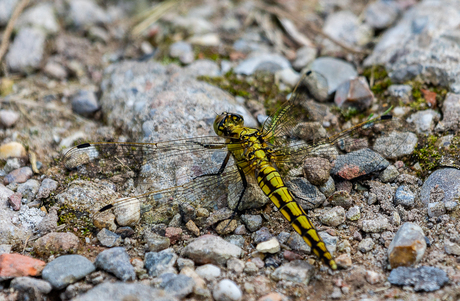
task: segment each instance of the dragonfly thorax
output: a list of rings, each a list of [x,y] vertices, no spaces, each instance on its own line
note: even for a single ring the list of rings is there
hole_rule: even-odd
[[[215,120],[213,125],[215,133],[220,136],[232,136],[233,132],[234,134],[236,130],[244,127],[244,120],[242,116],[238,114],[223,112],[223,113],[217,116]]]

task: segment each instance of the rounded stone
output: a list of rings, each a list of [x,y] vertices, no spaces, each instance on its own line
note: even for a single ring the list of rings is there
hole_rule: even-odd
[[[346,212],[345,214],[345,209],[342,207],[338,206],[331,209],[326,212],[320,216],[321,223],[322,223],[329,226],[337,226],[345,222]]]
[[[210,264],[207,264],[196,268],[195,272],[201,277],[206,280],[208,281],[212,281],[221,276],[221,269],[218,267],[214,265]]]
[[[212,294],[215,300],[218,301],[238,301],[242,299],[242,293],[240,289],[235,282],[232,281],[228,279],[222,279],[214,288]]]
[[[42,278],[47,281],[56,289],[63,289],[68,285],[75,282],[96,270],[95,267],[89,260],[82,256],[78,255],[65,255],[57,258],[46,265],[42,272]]]

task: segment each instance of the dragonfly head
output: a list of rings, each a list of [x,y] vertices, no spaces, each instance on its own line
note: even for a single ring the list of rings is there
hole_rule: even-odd
[[[244,120],[242,116],[238,114],[223,112],[223,113],[217,116],[214,122],[213,126],[215,131],[217,135],[222,136],[231,136],[232,131],[236,128],[245,126],[244,125]]]

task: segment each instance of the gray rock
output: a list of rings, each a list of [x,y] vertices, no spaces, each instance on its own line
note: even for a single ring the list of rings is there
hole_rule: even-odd
[[[384,137],[380,137],[376,139],[373,149],[382,155],[386,158],[393,159],[403,156],[412,154],[418,141],[418,139],[416,135],[410,132],[402,132],[392,131],[388,136]]]
[[[333,256],[337,249],[338,237],[334,236],[331,235],[324,231],[322,232],[318,232],[319,235],[325,244],[327,249],[331,254]]]
[[[399,175],[399,173],[397,169],[394,165],[389,165],[384,171],[380,173],[379,178],[383,183],[386,183],[394,181]]]
[[[162,236],[154,233],[148,232],[144,234],[144,238],[148,246],[150,252],[158,252],[163,250],[169,248],[170,244],[170,239],[167,237]]]
[[[439,169],[433,172],[425,181],[420,191],[420,197],[421,201],[425,204],[432,202],[436,202],[442,200],[443,202],[454,201],[460,197],[459,187],[460,189],[460,170],[451,168],[445,168],[443,169]],[[435,199],[435,189],[443,193],[443,197],[439,199],[436,197]]]
[[[6,25],[9,20],[11,15],[19,0],[2,0],[4,1],[0,1],[0,25],[2,26]]]
[[[277,54],[255,53],[250,55],[247,59],[240,63],[233,71],[238,74],[251,75],[256,71],[266,71],[272,73],[274,73],[279,70],[290,68],[290,64],[287,59]]]
[[[232,258],[227,261],[227,268],[228,270],[233,272],[238,275],[242,273],[245,265],[244,262],[244,261],[238,259]]]
[[[442,270],[438,268],[432,267],[422,266],[417,268],[399,267],[393,270],[388,278],[388,280],[391,284],[403,286],[413,286],[415,291],[421,291],[430,292],[435,291],[439,289],[447,283],[449,279],[446,273]]]
[[[117,246],[121,243],[122,239],[119,235],[105,228],[102,229],[102,230],[98,232],[97,237],[97,238],[101,244],[102,245],[106,247],[112,247]]]
[[[327,17],[323,27],[323,32],[335,39],[349,46],[356,48],[363,46],[371,40],[373,35],[373,30],[366,24],[360,22],[359,18],[350,11],[343,10],[331,14]],[[325,38],[322,42],[324,49],[322,52],[323,55],[333,54],[342,51],[342,48]]]
[[[305,46],[303,46],[296,51],[296,58],[292,65],[296,70],[300,70],[302,69],[313,61],[316,57],[317,53],[317,49],[313,47]]]
[[[395,206],[400,205],[401,205],[406,208],[413,208],[415,204],[415,196],[411,189],[407,186],[406,185],[402,185],[397,188],[395,195],[394,202],[395,202]]]
[[[214,265],[210,264],[206,264],[196,268],[195,272],[201,277],[206,280],[210,282],[214,280],[220,276],[221,274],[221,269],[218,267]]]
[[[365,66],[378,65],[385,65],[393,82],[404,82],[419,76],[423,81],[442,86],[449,86],[452,91],[458,91],[460,68],[457,63],[460,59],[457,30],[457,22],[460,11],[460,2],[456,0],[450,0],[441,2],[421,1],[405,12],[401,20],[392,28],[384,33],[379,42],[374,48],[373,52],[364,62]],[[404,45],[404,51],[401,53],[401,45]]]
[[[78,255],[65,255],[57,258],[46,265],[42,272],[42,278],[47,281],[56,289],[63,289],[68,285],[75,282],[96,270],[95,267],[89,260],[82,256]]]
[[[360,219],[361,215],[361,214],[359,206],[354,206],[349,209],[346,214],[346,218],[351,221],[355,221]]]
[[[290,235],[290,236],[286,243],[290,248],[297,251],[301,251],[308,254],[311,252],[311,248],[298,233],[293,231]]]
[[[425,134],[429,134],[433,131],[436,121],[437,123],[440,119],[441,115],[437,112],[431,109],[428,109],[423,111],[419,111],[411,115],[407,120],[407,122],[412,123],[414,123],[416,128],[417,133]]]
[[[257,231],[252,234],[252,238],[253,238],[255,244],[258,244],[262,242],[267,241],[273,237],[273,235],[272,235],[267,227],[262,227]]]
[[[392,96],[398,98],[400,98],[404,103],[408,103],[412,94],[412,86],[410,85],[390,85],[388,88],[388,93]]]
[[[96,258],[95,263],[96,267],[105,271],[113,274],[119,279],[123,281],[136,280],[136,275],[134,269],[130,262],[130,258],[126,251],[123,247],[116,247],[100,252]]]
[[[335,187],[335,183],[332,177],[329,176],[329,177],[326,183],[318,187],[318,188],[326,197],[330,197],[334,192],[336,190]]]
[[[192,260],[183,258],[178,258],[177,261],[177,265],[179,269],[180,270],[181,270],[186,267],[194,268],[195,266],[194,262]]]
[[[339,206],[344,208],[345,209],[349,209],[353,204],[353,200],[348,191],[342,190],[338,190],[332,194],[329,198],[329,200],[332,206]]]
[[[443,115],[443,119],[437,125],[435,129],[438,132],[454,131],[455,132],[460,129],[460,94],[448,93],[443,103],[442,109]]]
[[[43,70],[46,75],[50,77],[55,79],[62,80],[68,77],[68,73],[66,69],[60,64],[56,62],[50,61],[48,61],[45,66]]]
[[[8,54],[6,56],[6,62],[8,66],[13,72],[30,73],[40,67],[44,52],[46,34],[40,29],[26,27],[20,30],[17,34],[12,44],[9,48]]]
[[[379,0],[375,2],[369,3],[365,12],[365,20],[366,24],[367,24],[373,28],[378,29],[383,29],[388,27],[392,25],[396,20],[399,14],[399,9],[396,3],[392,1]]]
[[[243,295],[242,292],[236,283],[231,280],[227,279],[222,279],[214,288],[212,294],[215,300],[218,301],[240,301]]]
[[[85,26],[88,26],[96,24],[101,24],[108,23],[109,19],[107,13],[99,6],[95,2],[91,0],[70,0],[69,3],[69,12],[67,16],[69,23],[77,27],[82,28]]]
[[[77,180],[70,183],[64,191],[56,196],[57,203],[60,205],[64,205],[70,207],[71,209],[89,212],[95,214],[102,207],[101,204],[104,204],[108,200],[116,199],[117,197],[113,188],[108,182],[102,181],[97,183],[89,181]]]
[[[90,116],[99,109],[99,108],[96,95],[94,92],[85,90],[79,90],[76,95],[75,94],[72,98],[72,110],[76,113],[86,117]]]
[[[42,221],[38,224],[37,229],[40,233],[41,234],[46,234],[55,231],[57,227],[57,223],[59,219],[57,213],[56,208],[53,207],[49,209],[49,213],[42,219]]]
[[[131,299],[139,301],[149,301],[153,300],[158,301],[178,301],[178,299],[168,294],[163,290],[155,289],[148,285],[140,284],[141,283],[104,282],[85,293],[73,299],[75,301],[93,301],[104,300],[123,301]]]
[[[283,265],[275,270],[271,275],[272,278],[277,281],[283,280],[287,281],[291,281],[297,283],[301,283],[307,286],[313,276],[315,268],[313,266],[302,260],[295,260],[288,263],[283,264]]]
[[[250,232],[253,232],[257,230],[261,227],[262,223],[262,216],[258,215],[243,215],[242,214],[241,219],[245,224],[247,228]]]
[[[175,264],[178,257],[175,253],[173,249],[168,249],[158,252],[150,252],[146,253],[145,258],[145,267],[151,277],[156,277],[164,273],[175,271],[173,267]]]
[[[27,203],[33,200],[35,197],[40,188],[40,184],[37,180],[33,179],[28,179],[25,183],[21,184],[18,185],[17,192],[22,194],[23,199],[27,199]]]
[[[192,278],[185,275],[178,275],[172,274],[172,276],[168,278],[160,284],[160,287],[164,289],[166,293],[167,293],[177,298],[183,298],[192,293],[195,285],[195,281]],[[163,274],[161,277],[167,274]]]
[[[362,227],[363,232],[374,233],[381,232],[389,228],[389,223],[387,218],[383,217],[379,217],[371,220],[363,220]]]
[[[399,229],[389,246],[388,251],[388,256],[391,267],[394,268],[401,266],[412,266],[420,262],[425,252],[427,246],[424,233],[420,226],[406,221]]]
[[[345,211],[343,207],[337,206],[338,207],[334,207],[326,212],[320,216],[321,223],[325,224],[326,225],[335,227],[345,222],[345,215],[346,215]]]
[[[19,18],[15,26],[16,29],[27,27],[32,27],[37,28],[42,30],[48,34],[57,33],[60,28],[56,18],[55,13],[53,7],[51,3],[39,3],[29,8],[22,13]]]
[[[48,178],[47,178],[43,180],[36,196],[39,199],[44,199],[49,197],[51,193],[55,191],[57,188],[58,182],[52,179]]]
[[[183,41],[179,41],[174,43],[170,45],[169,51],[169,55],[174,58],[179,58],[180,62],[184,64],[190,64],[194,59],[194,53],[192,47],[189,43]]]
[[[201,76],[216,77],[221,75],[220,69],[219,65],[215,62],[207,59],[201,59],[195,61],[186,67],[183,68],[184,72],[181,75],[186,76],[191,78],[195,78]]]
[[[366,253],[372,250],[373,249],[375,244],[372,238],[365,238],[367,239],[363,239],[358,245],[358,250],[363,253]]]
[[[306,69],[313,71],[313,76],[308,76],[304,82],[316,100],[320,101],[324,101],[331,97],[333,94],[341,84],[358,76],[356,69],[349,63],[339,59],[331,57],[321,57],[314,60]]]
[[[245,238],[241,235],[228,235],[230,236],[226,236],[225,239],[226,241],[237,246],[241,248],[243,248],[245,242]]]
[[[368,109],[372,105],[374,101],[374,96],[365,77],[360,76],[356,78],[346,81],[339,86],[336,91],[334,101],[336,105],[340,107],[345,109],[351,107],[355,108],[361,111]]]
[[[320,191],[317,187],[311,184],[304,178],[296,177],[298,178],[291,178],[291,180],[285,183],[288,188],[293,191],[298,198],[296,200],[300,206],[306,210],[312,209],[318,207],[323,204],[326,198]]]
[[[20,116],[17,112],[9,110],[0,110],[0,124],[1,124],[6,127],[11,127],[16,123]],[[10,171],[5,171],[8,172]]]
[[[444,248],[446,253],[458,256],[460,255],[460,246],[456,243],[454,243],[446,239],[444,243]]]
[[[181,257],[187,257],[195,261],[195,263],[202,264],[210,263],[223,266],[229,258],[240,258],[242,251],[242,249],[232,244],[217,236],[209,235],[204,235],[195,240],[189,244],[183,249],[181,253]]]
[[[18,299],[25,300],[42,300],[45,298],[44,295],[48,294],[52,289],[51,285],[47,282],[43,280],[30,277],[17,277],[12,280],[10,284],[10,288],[15,289],[18,293]]]
[[[390,163],[377,153],[371,150],[366,148],[343,155],[338,156],[335,164],[331,171],[331,175],[339,176],[344,179],[349,180],[381,170],[386,168]]]
[[[4,244],[0,244],[0,255],[6,253],[11,253],[12,247],[12,245]]]
[[[446,210],[444,202],[436,202],[432,203],[428,203],[427,209],[428,208],[427,212],[429,217],[438,217],[445,214],[446,212]]]

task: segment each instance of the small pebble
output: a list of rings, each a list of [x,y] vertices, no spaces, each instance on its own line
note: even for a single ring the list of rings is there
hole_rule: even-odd
[[[64,288],[68,285],[77,281],[83,278],[87,275],[95,271],[95,267],[92,262],[80,255],[65,255],[59,257],[48,263],[42,272],[42,278],[50,283],[54,288],[59,290]]]
[[[253,236],[252,237],[254,241],[254,243],[258,244],[262,242],[267,241],[273,237],[274,236],[270,233],[268,228],[264,227],[263,227],[258,230],[259,231],[254,232]]]
[[[419,262],[423,256],[427,247],[424,233],[421,227],[414,223],[406,222],[400,227],[388,248],[388,256],[391,267],[394,268],[401,266],[412,266]]]
[[[196,224],[192,221],[194,220],[189,220],[186,224],[187,229],[192,232],[195,236],[199,236],[200,235],[200,231]]]
[[[372,238],[366,238],[361,241],[358,246],[358,250],[363,253],[366,253],[370,251],[374,248],[374,242]]]
[[[245,264],[244,272],[249,275],[253,275],[258,272],[259,269],[258,268],[253,262],[249,261]]]
[[[176,262],[178,257],[172,249],[168,249],[158,252],[150,252],[146,253],[145,258],[145,267],[151,277],[156,277],[164,273],[171,272],[175,272],[174,266]]]
[[[349,209],[346,214],[346,218],[351,221],[355,221],[360,219],[361,215],[359,206],[354,206]]]
[[[34,251],[39,255],[43,256],[47,255],[56,254],[75,253],[78,249],[80,245],[80,242],[78,238],[75,234],[68,232],[53,232],[45,235],[36,240],[34,244]]]
[[[218,301],[238,301],[242,299],[242,292],[236,283],[228,279],[222,279],[214,288],[212,294],[215,300]]]
[[[264,242],[259,243],[256,248],[257,250],[258,251],[262,253],[269,253],[274,254],[279,252],[280,250],[280,245],[276,237],[274,237],[269,240]]]
[[[366,275],[365,277],[367,281],[368,282],[373,285],[379,283],[382,279],[382,275],[379,274],[379,273],[372,271],[366,271]]]
[[[207,264],[196,268],[195,271],[199,276],[208,281],[212,281],[221,276],[221,269],[218,267],[214,265],[210,264]]]
[[[113,232],[105,228],[98,232],[97,237],[102,246],[108,247],[111,247],[118,246],[122,240],[120,236]]]
[[[26,157],[27,153],[23,145],[17,142],[9,142],[11,143],[7,143],[0,146],[0,159],[5,160],[11,157]]]
[[[447,274],[442,270],[438,268],[434,267],[421,266],[417,268],[399,267],[393,270],[388,278],[388,280],[391,284],[403,286],[413,286],[415,291],[421,291],[430,292],[438,290],[446,284],[449,280]]]
[[[96,267],[105,271],[114,274],[118,278],[123,281],[135,280],[136,276],[134,269],[130,262],[130,258],[126,250],[122,247],[116,247],[100,252],[96,258],[95,263]]]
[[[43,280],[30,277],[17,277],[12,280],[10,284],[10,288],[13,288],[18,291],[24,292],[28,292],[31,290],[35,293],[46,294],[50,293],[52,289],[52,287],[50,283],[46,281]]]
[[[326,212],[320,216],[320,219],[323,224],[334,227],[339,225],[345,222],[346,213],[343,207],[338,206],[331,209]]]
[[[17,112],[9,110],[0,110],[0,124],[1,124],[5,127],[11,127],[16,123],[20,116]],[[1,150],[0,148],[0,152],[1,154]]]
[[[89,117],[95,112],[99,109],[99,107],[96,95],[94,92],[90,91],[83,90],[79,90],[77,94],[72,97],[72,110],[76,113],[83,116],[88,117]]]
[[[457,255],[455,256],[460,256],[460,246],[456,243],[454,243],[448,240],[445,240],[444,247],[446,253],[448,254]]]
[[[163,250],[169,248],[170,244],[170,239],[167,237],[162,236],[154,233],[148,232],[147,231],[144,235],[144,239],[146,242],[148,246],[150,252],[158,252]]]
[[[16,211],[20,210],[21,207],[22,195],[20,192],[15,192],[15,193],[9,196],[8,198],[8,202],[12,209]]]
[[[346,253],[335,258],[335,261],[338,266],[339,267],[344,269],[348,268],[352,266],[352,260],[350,254]]]
[[[241,219],[244,223],[245,224],[247,229],[251,232],[257,231],[261,226],[262,224],[262,216],[258,215],[243,215],[242,214]]]
[[[32,168],[28,167],[23,167],[12,171],[6,176],[5,176],[3,181],[5,185],[13,183],[23,183],[27,181],[33,174]]]
[[[193,268],[195,267],[193,260],[182,258],[178,258],[177,261],[177,265],[179,269],[180,270],[181,270],[186,267]]]
[[[239,259],[234,258],[227,260],[227,266],[228,270],[232,271],[237,274],[241,274],[243,271],[245,265],[243,261]]]

